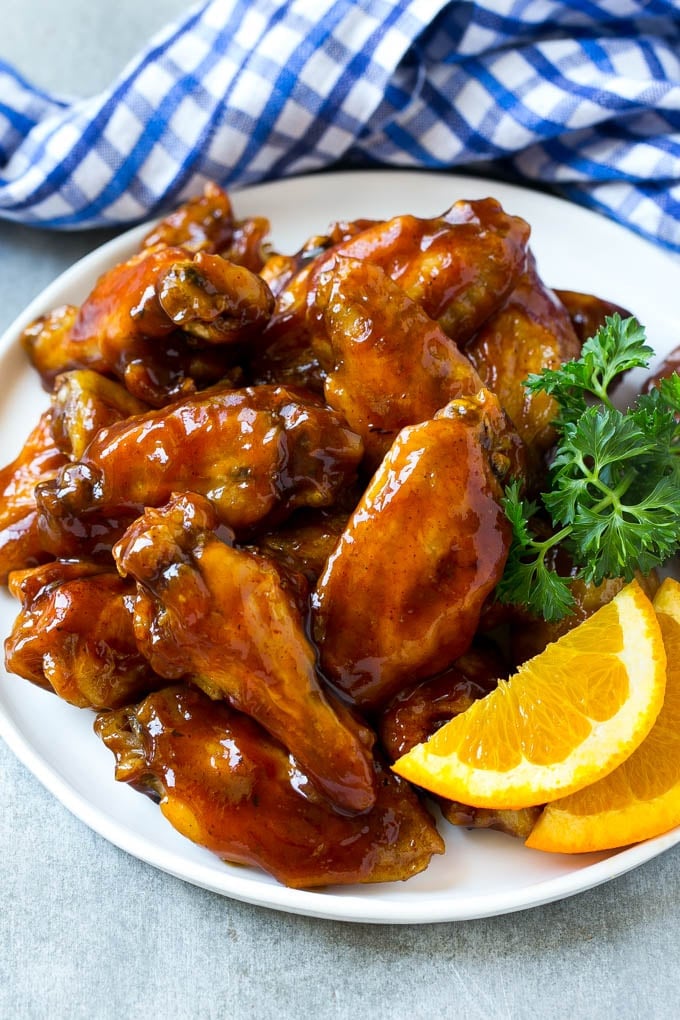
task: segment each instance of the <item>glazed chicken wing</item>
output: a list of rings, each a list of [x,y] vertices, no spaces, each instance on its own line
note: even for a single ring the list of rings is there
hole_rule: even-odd
[[[254,217],[239,221],[234,220],[231,202],[227,193],[211,181],[205,185],[203,194],[190,199],[158,223],[144,238],[142,248],[179,247],[193,253],[200,251],[221,255],[230,261],[258,273],[265,263],[264,242],[270,228],[269,221],[263,217]]]
[[[484,601],[501,577],[510,544],[509,524],[500,506],[501,488],[496,475],[507,470],[505,419],[494,395],[485,391],[477,397],[453,401],[430,421],[403,430],[379,467],[328,562],[314,594],[314,630],[325,675],[354,702],[370,708],[383,704],[399,691],[444,668],[467,650],[475,633]]]
[[[234,219],[232,205],[228,194],[213,182],[208,182],[205,187],[203,193],[190,199],[157,223],[144,238],[141,248],[156,248],[181,247],[188,251],[207,251],[219,254],[231,243],[234,227]]]
[[[581,344],[594,335],[605,322],[606,318],[617,313],[624,319],[630,317],[631,313],[621,306],[605,299],[600,298],[594,295],[570,290],[555,289],[555,294],[569,314],[574,330]]]
[[[313,349],[307,314],[307,306],[311,298],[310,278],[321,257],[369,226],[375,221],[358,220],[349,222],[337,222],[330,225],[328,234],[309,238],[303,248],[294,255],[272,255],[266,262],[261,274],[275,296],[274,311],[252,355],[250,368],[254,383],[280,383],[286,385],[300,385],[323,394],[324,372]]]
[[[34,320],[23,332],[20,337],[20,342],[30,361],[40,375],[45,388],[50,389],[56,376],[64,370],[77,366],[89,366],[101,372],[109,370],[102,356],[95,339],[87,345],[72,340],[72,331],[80,309],[74,305],[62,305]]]
[[[410,788],[377,762],[373,766],[378,799],[370,812],[355,817],[337,813],[319,795],[296,760],[252,720],[223,703],[210,702],[201,692],[185,688],[168,688],[146,698],[139,706],[99,716],[96,731],[116,757],[116,778],[158,798],[164,815],[182,834],[226,860],[260,867],[290,887],[305,888],[337,884],[382,882],[404,880],[426,868],[433,854],[443,853],[445,847],[431,819]]]
[[[52,412],[52,430],[55,442],[60,450],[72,460],[78,460],[99,430],[115,422],[149,410],[148,405],[134,397],[119,383],[97,372],[85,369],[64,373],[56,378],[51,400]]]
[[[134,635],[131,606],[135,585],[125,581],[112,569],[81,561],[73,562],[54,562],[28,570],[13,573],[10,578],[10,590],[23,604],[5,647],[7,669],[58,695],[73,705],[98,709],[119,707],[139,698],[161,684],[138,649]]]
[[[502,303],[514,287],[523,268],[530,229],[524,220],[507,214],[496,200],[488,198],[474,201],[457,201],[443,216],[427,219],[404,215],[372,226],[337,247],[336,255],[368,262],[383,269],[458,344],[465,342]],[[320,260],[316,276],[326,271],[324,260]]]
[[[469,708],[472,703],[495,689],[499,678],[506,676],[508,666],[494,646],[487,642],[474,645],[445,671],[399,694],[390,702],[380,718],[379,735],[391,761],[408,752],[417,744],[426,741],[443,724]],[[476,808],[440,797],[434,797],[444,817],[454,825],[470,828],[491,828],[521,839],[526,839],[542,810],[541,806],[517,810]]]
[[[257,537],[255,544],[257,549],[277,562],[287,571],[302,575],[314,587],[346,525],[351,512],[355,507],[361,495],[357,486],[348,490],[348,499],[342,493],[337,504],[328,509],[299,511],[279,527]]]
[[[644,386],[644,390],[648,391],[654,387],[658,387],[661,380],[670,376],[675,373],[680,373],[680,346],[676,346],[670,352],[658,367],[655,373],[647,379]]]
[[[297,506],[330,506],[338,492],[352,481],[363,451],[360,439],[350,431],[339,416],[306,393],[264,386],[240,390],[208,390],[167,407],[126,419],[98,431],[79,462],[65,466],[53,483],[39,487],[37,497],[42,511],[49,520],[122,509],[133,510],[165,503],[175,491],[194,491],[209,496],[223,523],[241,532],[267,519],[283,517]]]
[[[31,432],[18,456],[0,471],[0,579],[4,584],[10,571],[35,564],[45,557],[35,497],[35,487],[39,482],[54,478],[59,468],[67,462],[67,458],[55,444],[52,429],[52,411],[48,410],[42,414],[37,425]]]
[[[462,344],[502,303],[515,284],[523,268],[529,232],[528,225],[518,217],[508,216],[494,199],[457,203],[442,216],[428,219],[402,215],[389,220],[336,225],[327,238],[317,239],[318,251],[311,240],[297,270],[293,261],[274,267],[285,283],[282,287],[271,281],[277,297],[275,310],[263,338],[270,343],[256,364],[256,374],[265,381],[291,381],[301,377],[319,387],[324,379],[323,363],[316,367],[314,338],[319,324],[306,312],[316,304],[318,283],[339,259],[357,260],[382,270],[415,302],[458,344]],[[285,376],[287,363],[295,366],[294,371],[305,375]]]
[[[465,353],[479,373],[485,385],[496,393],[535,462],[555,443],[556,433],[552,424],[559,410],[556,400],[543,392],[530,393],[523,384],[530,374],[557,368],[565,362],[579,356],[580,344],[565,308],[539,278],[533,256],[529,254],[526,268],[517,285],[501,309],[492,316],[464,348]]]
[[[426,420],[453,398],[478,392],[482,386],[481,380],[469,361],[441,329],[381,268],[356,259],[338,258],[320,278],[312,314],[320,319],[324,329],[315,335],[315,349],[326,374],[324,390],[327,403],[343,414],[350,426],[362,437],[369,463],[374,466],[381,460],[401,428]]]
[[[378,735],[390,761],[394,762],[417,744],[426,741],[440,726],[467,709],[477,700],[495,689],[500,678],[505,677],[508,671],[507,665],[497,648],[489,642],[476,641],[470,648],[444,671],[400,692],[386,705],[379,718]]]
[[[232,547],[214,534],[219,521],[207,500],[189,494],[177,497],[161,510],[148,510],[128,531],[113,552],[121,574],[135,577],[139,588],[133,615],[138,644],[157,673],[169,679],[189,678],[214,698],[227,698],[233,706],[253,717],[286,746],[329,800],[348,811],[363,811],[371,807],[375,799],[371,756],[372,734],[341,707],[333,708],[318,684],[315,668],[315,653],[305,633],[303,621],[295,600],[270,560]]]
[[[23,345],[48,388],[58,373],[74,368],[88,368],[120,378],[131,393],[156,407],[196,387],[220,380],[230,366],[228,346],[260,329],[271,315],[273,299],[266,284],[252,272],[209,253],[199,251],[193,258],[182,248],[147,249],[103,274],[74,317],[69,310],[55,323],[48,317],[30,326],[23,335]]]

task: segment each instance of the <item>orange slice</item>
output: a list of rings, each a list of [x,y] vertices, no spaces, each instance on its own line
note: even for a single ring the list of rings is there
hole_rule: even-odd
[[[666,689],[663,707],[651,731],[637,750],[608,776],[574,794],[553,802],[547,806],[526,842],[529,847],[555,852],[586,852],[620,847],[662,834],[680,824],[680,584],[670,579],[664,582],[654,600],[668,659]]]
[[[496,690],[447,723],[428,740],[401,757],[393,767],[398,774],[425,789],[472,806],[517,809],[545,803],[587,786],[612,771],[638,747],[653,725],[664,699],[666,659],[660,628],[652,603],[635,581],[595,614],[523,665],[508,681],[500,681]]]

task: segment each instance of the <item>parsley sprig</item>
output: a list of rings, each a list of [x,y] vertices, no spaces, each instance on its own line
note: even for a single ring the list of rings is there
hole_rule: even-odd
[[[549,488],[534,501],[523,500],[518,482],[507,487],[503,504],[514,534],[507,566],[496,593],[501,602],[520,604],[548,620],[558,620],[571,611],[574,599],[568,583],[576,575],[595,585],[612,576],[631,580],[636,571],[646,572],[675,554],[680,546],[680,379],[674,374],[648,393],[641,394],[625,413],[615,407],[609,393],[616,376],[628,369],[647,366],[654,351],[646,344],[644,328],[633,318],[623,319],[617,314],[607,318],[604,325],[584,344],[580,358],[553,370],[530,376],[525,384],[531,392],[544,391],[554,396],[560,410],[555,422],[558,439],[549,475]],[[555,548],[565,548],[577,570],[567,578],[560,576],[553,565]],[[537,534],[531,521],[546,511],[553,531],[547,538]]]

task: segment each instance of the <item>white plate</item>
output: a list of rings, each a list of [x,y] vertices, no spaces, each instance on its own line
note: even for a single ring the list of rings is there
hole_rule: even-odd
[[[182,879],[236,899],[301,914],[360,922],[406,923],[460,920],[499,914],[546,903],[595,886],[640,865],[680,841],[680,830],[616,853],[569,856],[542,854],[496,832],[469,832],[446,825],[447,855],[434,859],[429,869],[409,882],[314,891],[289,890],[255,870],[227,865],[174,832],[152,801],[113,780],[113,758],[92,732],[92,714],[71,707],[27,682],[2,672],[0,676],[0,735],[42,783],[79,818],[114,844],[139,858]],[[525,217],[532,226],[532,243],[543,278],[552,286],[595,293],[630,308],[647,326],[649,340],[661,356],[680,338],[677,314],[678,263],[624,229],[588,211],[549,196],[481,179],[427,173],[378,171],[322,175],[269,184],[237,193],[235,200],[237,215],[262,214],[271,218],[274,242],[283,251],[295,251],[309,235],[321,233],[332,218],[383,217],[405,212],[428,216],[438,214],[459,198],[497,197],[508,211]],[[128,232],[80,261],[43,292],[0,340],[0,372],[3,379],[0,419],[3,455],[8,460],[15,455],[47,399],[15,340],[20,332],[34,317],[60,304],[81,302],[102,270],[132,253],[147,227]],[[9,633],[17,605],[3,590],[0,594],[0,631]]]

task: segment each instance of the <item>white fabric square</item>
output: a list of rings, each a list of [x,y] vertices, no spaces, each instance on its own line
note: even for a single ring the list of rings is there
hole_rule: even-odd
[[[200,136],[205,127],[204,115],[200,108],[190,96],[185,96],[169,120],[169,126],[172,131],[187,149],[191,148]]]
[[[227,58],[223,58],[207,71],[202,78],[202,84],[204,89],[216,100],[222,101],[234,78],[239,69],[239,65]]]
[[[323,50],[319,49],[315,51],[306,62],[300,71],[299,80],[324,97],[329,95],[343,68]]]
[[[187,73],[195,71],[210,52],[211,48],[208,42],[194,34],[182,37],[169,49],[169,55],[183,72]]]
[[[302,41],[299,33],[283,24],[279,24],[270,29],[259,42],[257,49],[258,55],[270,59],[280,67],[285,67],[286,63]],[[241,42],[239,33],[237,40]],[[245,39],[242,44],[247,45]]]
[[[367,114],[375,110],[383,98],[382,90],[366,79],[359,79],[352,87],[344,99],[342,105],[342,110],[358,120],[364,119]]]
[[[495,109],[495,103],[484,86],[472,78],[461,88],[455,98],[455,108],[459,113],[472,128],[479,128],[491,109]]]
[[[503,114],[496,122],[490,135],[490,140],[494,146],[511,151],[521,149],[530,144],[534,138],[533,132],[525,126],[510,114]]]
[[[143,97],[153,106],[157,106],[161,98],[167,94],[175,84],[176,80],[174,76],[159,63],[152,63],[143,68],[135,80],[132,96],[136,93]],[[127,101],[134,106],[134,99]]]
[[[99,153],[96,149],[90,149],[78,166],[75,176],[75,184],[88,199],[93,199],[98,195],[103,183],[107,182],[110,176],[111,170],[110,166]]]
[[[372,57],[372,62],[380,65],[389,71],[393,70],[403,54],[405,44],[407,41],[402,32],[392,26],[386,32],[373,52]]]
[[[316,150],[336,158],[342,156],[354,139],[354,136],[349,132],[334,125],[328,128],[323,134],[316,146]]]
[[[144,126],[126,105],[120,104],[114,110],[104,131],[104,137],[121,152],[134,146],[141,136],[144,130]]]
[[[173,180],[182,165],[175,159],[162,147],[157,145],[151,151],[137,172],[138,179],[153,192],[160,187],[167,188]]]
[[[310,112],[294,99],[288,99],[285,104],[276,122],[276,129],[281,132],[295,139],[302,137],[315,120],[314,114]]]
[[[363,10],[357,5],[349,10],[341,22],[334,30],[333,35],[351,52],[359,52],[365,45],[371,35],[379,28],[380,22]]]
[[[451,159],[458,154],[461,148],[460,140],[452,130],[443,122],[437,121],[425,132],[419,138],[419,143],[431,153],[436,154],[437,158],[446,160]]]
[[[272,93],[271,84],[258,75],[246,68],[240,74],[230,95],[230,104],[256,118],[260,115],[267,105]]]

